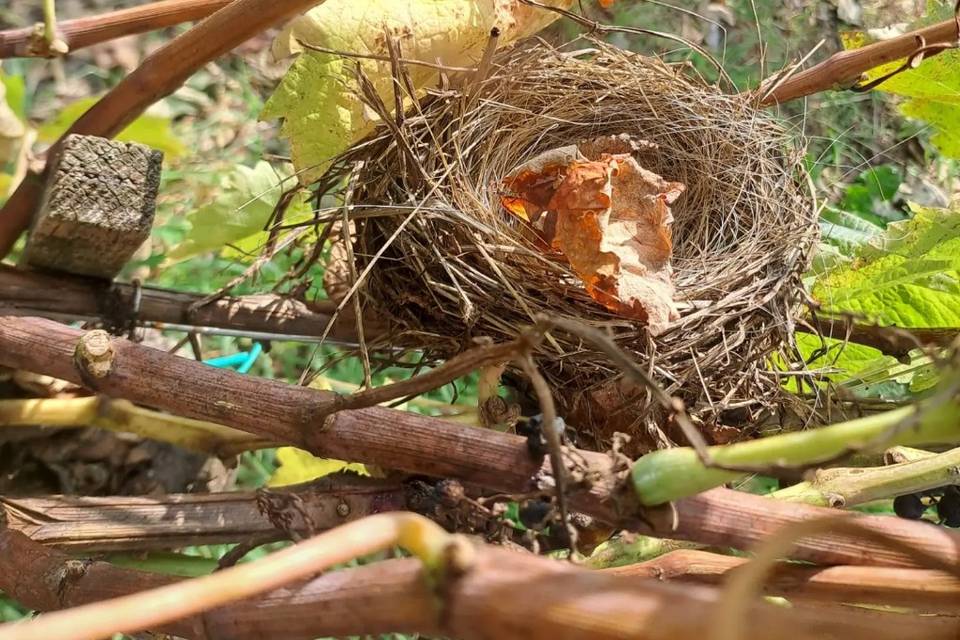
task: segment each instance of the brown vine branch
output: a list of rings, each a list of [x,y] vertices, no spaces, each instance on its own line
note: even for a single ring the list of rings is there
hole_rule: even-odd
[[[321,456],[357,461],[420,475],[457,479],[489,490],[513,494],[551,493],[553,484],[549,466],[529,455],[526,438],[488,430],[473,428],[422,415],[378,407],[339,412],[322,421],[316,418],[329,412],[335,394],[234,373],[124,340],[114,339],[108,374],[88,381],[104,393],[188,417],[216,422],[262,437],[299,446]],[[720,488],[676,502],[677,526],[672,528],[668,510],[647,512],[659,535],[742,548],[750,546],[784,524],[834,514],[832,510],[773,500]],[[0,317],[0,365],[33,371],[83,384],[84,380],[74,362],[74,354],[83,332],[47,320],[36,318]],[[620,527],[647,531],[635,497],[623,490],[610,455],[571,448],[568,459],[579,459],[580,470],[591,482],[570,486],[571,508]],[[794,557],[824,564],[911,566],[912,560],[887,548],[838,534],[802,541],[792,553]],[[944,529],[905,520],[875,516],[858,516],[871,526],[951,561],[960,562],[960,536]]]
[[[931,26],[856,49],[839,52],[815,66],[795,74],[778,83],[767,80],[757,91],[761,96],[760,105],[770,106],[832,89],[847,89],[856,84],[863,74],[879,66],[911,56],[918,49],[918,37],[928,44],[951,43],[957,40],[957,21],[952,18]]]
[[[898,539],[911,547],[940,557],[949,562],[960,564],[960,536],[944,527],[936,527],[924,522],[916,522],[885,516],[862,515],[856,512],[839,512],[829,508],[780,501],[766,497],[718,488],[675,503],[679,525],[676,531],[665,536],[717,546],[731,546],[741,549],[751,549],[787,525],[825,518],[854,518],[863,525],[889,537]],[[825,538],[800,540],[789,554],[791,558],[826,565],[839,565],[915,567],[915,560],[884,545],[843,533],[834,533]]]
[[[230,543],[262,538],[277,532],[269,513],[263,514],[257,494],[250,492],[226,492],[211,494],[175,494],[145,497],[113,496],[109,497],[65,496],[26,497],[0,496],[0,514],[5,514],[7,526],[28,536],[35,541],[65,551],[104,552],[160,550],[194,545]],[[271,490],[271,494],[294,497],[300,507],[272,517],[289,519],[285,532],[305,536],[310,528],[326,530],[348,521],[383,511],[411,509],[410,488],[392,480],[379,480],[340,474],[308,483]]]
[[[120,326],[135,322],[147,322],[162,325],[196,326],[233,331],[309,337],[320,335],[326,329],[335,306],[321,303],[309,306],[300,301],[273,295],[257,295],[221,298],[211,303],[195,307],[204,296],[145,286],[139,288],[140,307],[134,310],[134,299],[138,294],[134,284],[111,283],[84,277],[28,271],[0,264],[0,290],[4,291],[0,304],[0,313],[14,315],[46,315],[76,319],[104,319],[107,323]],[[330,335],[334,340],[353,341],[355,337],[353,318],[348,315],[335,322]],[[383,328],[374,321],[366,321],[365,326],[368,335],[375,335]]]
[[[103,42],[130,35],[139,34],[204,18],[227,5],[232,0],[161,0],[141,5],[97,15],[59,22],[57,26],[57,35],[67,45],[70,52]],[[51,57],[62,54],[51,51],[42,31],[32,27],[0,31],[0,59],[15,57]]]
[[[939,571],[956,579],[960,579],[960,564],[911,546],[903,540],[872,529],[858,521],[835,516],[791,524],[779,530],[757,547],[754,559],[730,578],[715,611],[715,625],[711,637],[717,640],[736,640],[743,635],[747,613],[755,592],[761,590],[767,575],[780,559],[788,555],[790,549],[798,540],[827,531],[840,531],[912,556],[919,566]]]
[[[710,614],[721,594],[712,586],[670,584],[582,568],[536,556],[479,545],[458,562],[442,562],[441,567],[449,569],[438,590],[431,589],[427,578],[438,575],[414,559],[387,560],[358,568],[331,572],[305,581],[293,581],[252,601],[240,601],[175,622],[161,624],[153,629],[192,639],[245,640],[267,637],[302,640],[323,636],[365,635],[400,631],[469,639],[521,637],[536,640],[564,637],[587,637],[600,640],[634,638],[682,640],[706,637],[710,631]],[[0,588],[27,606],[45,611],[81,605],[126,593],[171,585],[186,586],[191,583],[99,562],[83,563],[41,546],[10,530],[0,534]],[[842,637],[849,640],[953,638],[960,627],[954,617],[879,616],[873,612],[806,607],[784,608],[752,602],[749,611],[752,623],[745,631],[744,640],[797,640],[803,638]],[[18,627],[2,628],[4,640],[29,638],[12,634]],[[271,566],[271,556],[255,564]],[[43,579],[18,580],[24,575]]]
[[[195,71],[211,60],[222,55],[261,31],[318,3],[323,0],[236,0],[208,17],[202,22],[163,46],[145,59],[137,69],[123,79],[78,119],[53,146],[52,152],[69,133],[111,137],[120,132],[155,102],[175,91]],[[6,256],[21,233],[27,229],[42,192],[43,175],[32,174],[23,180],[0,211],[0,258]]]
[[[530,339],[522,337],[511,342],[478,346],[456,355],[428,371],[405,380],[378,387],[361,390],[345,396],[337,396],[330,411],[356,410],[371,407],[394,400],[422,394],[441,387],[480,368],[509,361],[530,348]]]
[[[113,355],[108,375],[92,380],[74,364],[74,353],[84,333],[44,318],[0,317],[0,364],[95,386],[98,392],[175,414],[222,424],[265,438],[305,448],[320,456],[364,462],[388,468],[437,477],[452,477],[497,491],[512,493],[533,493],[552,486],[549,470],[529,455],[525,438],[462,426],[426,416],[378,407],[338,412],[325,419],[336,406],[338,394],[248,376],[216,368],[121,339],[112,340]],[[581,458],[599,479],[580,497],[593,514],[610,521],[629,520],[633,513],[616,514],[612,501],[611,458],[600,453],[582,452]]]
[[[235,566],[200,578],[160,586],[153,589],[46,615],[26,622],[0,627],[0,640],[94,640],[117,633],[130,633],[150,629],[239,600],[252,597],[310,577],[333,565],[394,546],[401,546],[420,558],[437,580],[459,565],[470,561],[472,549],[461,536],[444,532],[439,526],[419,515],[403,512],[371,516],[346,524],[296,545],[276,552],[259,561]]]
[[[775,569],[764,585],[764,592],[768,595],[785,597],[795,602],[808,602],[866,604],[911,608],[916,611],[957,615],[960,611],[960,581],[941,572],[926,569],[846,566],[818,567],[782,562]],[[675,580],[707,584],[721,584],[738,568],[750,562],[748,558],[729,556],[693,549],[679,549],[645,562],[603,570],[611,573],[669,581]]]

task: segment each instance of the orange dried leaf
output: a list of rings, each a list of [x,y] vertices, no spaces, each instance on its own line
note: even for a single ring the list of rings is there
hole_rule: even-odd
[[[657,175],[644,169],[629,154],[616,154],[599,160],[573,164],[551,203],[558,216],[556,243],[582,280],[591,296],[612,311],[646,322],[651,333],[656,335],[679,316],[673,301],[670,260],[672,248],[670,229],[672,218],[669,206],[684,190],[683,184],[667,182]]]
[[[672,247],[670,226],[673,220],[669,207],[686,188],[680,183],[666,181],[658,175],[642,168],[629,153],[589,153],[597,160],[588,160],[580,153],[572,154],[564,147],[565,163],[525,168],[503,182],[515,195],[501,198],[506,209],[527,222],[536,223],[541,216],[544,221],[534,225],[542,240],[564,255],[590,295],[614,313],[646,322],[650,332],[656,335],[679,316],[673,300],[670,262]],[[592,141],[583,145],[611,147],[615,142],[621,149],[625,141],[613,137]]]

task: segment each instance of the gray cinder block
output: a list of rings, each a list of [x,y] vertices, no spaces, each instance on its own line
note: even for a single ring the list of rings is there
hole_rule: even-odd
[[[92,136],[70,134],[50,163],[44,194],[32,225],[22,261],[31,266],[110,279],[114,277],[148,236],[153,221],[162,163],[162,153],[137,143],[120,142]]]

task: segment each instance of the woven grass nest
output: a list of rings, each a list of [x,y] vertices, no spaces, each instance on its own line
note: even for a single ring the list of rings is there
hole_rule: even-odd
[[[540,313],[569,317],[606,330],[619,346],[649,371],[667,391],[681,398],[710,441],[723,441],[782,400],[780,381],[770,370],[768,356],[788,344],[803,272],[818,234],[815,210],[799,160],[803,152],[787,128],[746,94],[727,94],[689,74],[689,69],[590,40],[588,50],[567,54],[538,40],[497,55],[485,81],[466,82],[461,89],[439,89],[339,159],[325,179],[350,178],[356,272],[365,275],[360,291],[364,317],[387,322],[390,330],[367,346],[372,351],[389,348],[394,359],[398,348],[418,351],[437,361],[469,348],[479,336],[501,341],[515,338]],[[644,141],[630,152],[642,167],[686,188],[672,206],[672,278],[679,317],[654,336],[644,322],[613,313],[588,295],[570,264],[533,243],[525,224],[503,209],[503,178],[542,152],[607,135]],[[682,440],[646,389],[629,384],[607,356],[576,337],[554,330],[536,355],[536,361],[553,390],[562,416],[582,435],[581,445],[605,446],[616,431],[630,434],[633,454]]]

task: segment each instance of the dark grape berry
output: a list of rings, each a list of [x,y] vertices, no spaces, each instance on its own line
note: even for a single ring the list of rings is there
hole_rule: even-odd
[[[916,494],[908,494],[899,496],[894,499],[893,505],[895,513],[900,517],[914,520],[922,518],[926,510],[927,506],[923,504],[920,495]]]
[[[937,512],[941,522],[947,526],[955,528],[960,527],[960,489],[956,486],[949,486],[944,488],[944,492],[937,504]]]
[[[519,421],[516,426],[516,430],[517,434],[526,437],[528,450],[533,458],[538,459],[542,458],[548,454],[549,450],[546,438],[543,432],[545,428],[542,414],[538,414],[523,420]],[[562,418],[558,417],[555,420],[554,428],[560,435],[562,441],[566,430],[566,425]]]
[[[547,453],[547,445],[542,433],[543,416],[540,413],[525,420],[519,421],[516,426],[516,431],[518,435],[525,436],[527,440],[527,447],[530,454],[534,459],[542,459]]]
[[[519,510],[519,519],[524,526],[531,529],[539,528],[544,522],[552,509],[551,505],[547,502],[540,500],[529,500],[522,505]]]

